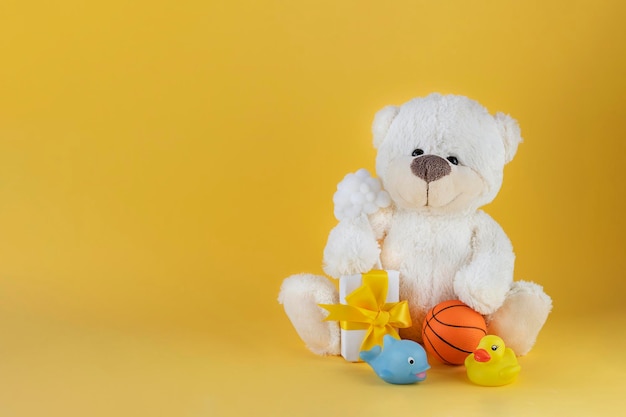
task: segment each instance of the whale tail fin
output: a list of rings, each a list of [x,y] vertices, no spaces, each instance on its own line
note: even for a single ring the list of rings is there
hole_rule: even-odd
[[[365,351],[361,351],[359,355],[361,359],[368,363],[372,361],[374,359],[380,354],[382,350],[381,346],[377,345],[375,346],[369,350]]]

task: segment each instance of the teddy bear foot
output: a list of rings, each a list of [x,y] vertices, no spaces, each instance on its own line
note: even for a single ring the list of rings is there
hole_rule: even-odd
[[[531,349],[552,308],[552,299],[544,293],[542,287],[532,282],[519,281],[514,283],[509,292],[503,305],[487,319],[488,325],[488,332],[499,336],[503,339],[507,347],[510,347],[519,356],[527,354]]]
[[[318,306],[318,304],[338,304],[338,293],[332,282],[322,276],[317,276],[310,274],[298,274],[286,278],[282,284],[278,300],[284,307],[286,313],[301,339],[305,342],[308,349],[319,355],[338,355],[340,351],[340,333],[338,323],[334,321],[323,321],[329,312]]]

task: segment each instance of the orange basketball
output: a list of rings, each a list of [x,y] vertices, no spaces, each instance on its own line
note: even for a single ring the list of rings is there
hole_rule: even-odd
[[[423,342],[428,353],[442,362],[449,365],[460,365],[464,363],[465,358],[475,350],[481,338],[486,335],[486,324],[483,316],[465,304],[457,300],[449,300],[441,303],[432,308],[427,314],[423,322],[422,331]]]

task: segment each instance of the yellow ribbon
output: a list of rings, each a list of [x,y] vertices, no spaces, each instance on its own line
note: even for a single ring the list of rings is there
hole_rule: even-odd
[[[385,303],[388,287],[388,276],[385,270],[373,270],[362,275],[362,285],[346,297],[346,304],[320,304],[320,306],[330,312],[325,321],[338,320],[342,329],[349,330],[367,330],[365,337],[361,346],[361,350],[368,350],[375,346],[383,344],[383,337],[388,334],[399,340],[400,338],[395,328],[406,328],[412,325],[407,301]]]

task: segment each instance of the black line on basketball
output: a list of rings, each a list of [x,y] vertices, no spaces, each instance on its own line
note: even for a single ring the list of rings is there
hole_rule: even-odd
[[[472,312],[476,312],[474,310],[465,305],[452,305],[454,306],[449,306],[445,308],[444,308],[435,314],[433,315],[432,319],[435,319],[438,323],[451,327],[460,328],[464,328],[480,330],[484,334],[486,334],[485,329],[478,327],[474,326],[470,326],[458,325],[447,323],[438,318],[437,315],[441,312],[454,307],[469,308]]]
[[[441,356],[441,355],[434,346],[431,341],[427,334],[424,331],[424,336],[428,342],[431,348],[439,359],[439,360],[445,364],[453,366],[457,364],[450,362]],[[430,329],[432,330],[434,334],[434,330]]]
[[[467,351],[456,346],[452,344],[446,340],[441,337],[432,327],[427,321],[426,325],[432,332],[435,335],[443,342],[453,348],[462,352],[470,354],[473,352],[471,351]]]

